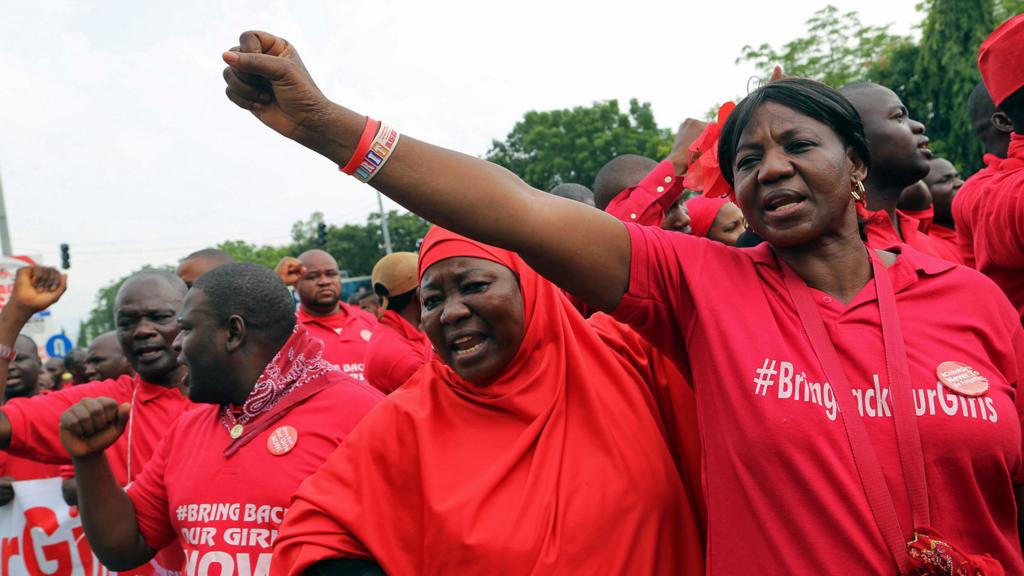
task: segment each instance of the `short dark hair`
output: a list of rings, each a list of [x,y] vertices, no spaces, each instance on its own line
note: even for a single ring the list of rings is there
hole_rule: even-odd
[[[865,164],[870,166],[870,155],[861,118],[850,102],[836,90],[820,82],[801,78],[788,78],[766,84],[752,92],[742,100],[726,121],[722,129],[718,147],[719,163],[723,175],[730,185],[734,184],[733,164],[741,135],[759,107],[766,102],[773,102],[791,109],[824,124],[832,129],[846,146],[850,146]]]
[[[1003,100],[997,108],[1000,111],[1004,112],[1009,118],[1013,126],[1014,132],[1020,134],[1024,134],[1024,87],[1021,87]]]
[[[246,263],[237,263],[220,266],[201,276],[193,287],[193,291],[199,291],[205,295],[213,312],[221,322],[233,315],[241,316],[248,326],[265,333],[268,340],[280,347],[289,338],[295,326],[296,318],[292,296],[277,274],[262,266]]]
[[[401,313],[413,300],[417,295],[417,290],[413,289],[402,294],[388,297],[388,309],[398,313]]]
[[[979,82],[971,92],[968,97],[967,102],[967,110],[972,126],[976,133],[981,134],[991,130],[991,117],[996,111],[996,107],[983,81]]]
[[[614,158],[603,166],[596,174],[593,189],[595,204],[598,209],[604,210],[613,199],[625,189],[635,186],[652,170],[658,165],[656,161],[646,157],[634,154],[624,154]]]
[[[549,191],[550,194],[590,205],[596,205],[594,194],[590,189],[583,185],[575,183],[560,183]]]
[[[210,259],[227,263],[232,263],[236,260],[229,253],[223,250],[215,248],[204,248],[188,255],[181,260],[182,262],[199,258]]]

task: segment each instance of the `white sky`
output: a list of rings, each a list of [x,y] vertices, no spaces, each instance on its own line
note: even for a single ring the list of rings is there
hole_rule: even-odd
[[[224,98],[220,53],[236,43],[239,32],[256,27],[282,35],[295,44],[321,89],[335,101],[393,124],[405,133],[471,154],[484,154],[493,138],[504,138],[524,112],[582,105],[612,98],[650,100],[660,126],[675,126],[687,116],[701,116],[715,103],[746,92],[747,79],[757,71],[734,62],[744,44],[779,44],[804,34],[804,20],[827,2],[592,0],[588,1],[518,0],[514,2],[365,0],[112,2],[0,0],[0,169],[15,254],[41,255],[46,264],[59,265],[58,244],[70,243],[72,264],[68,293],[52,310],[57,324],[74,337],[100,286],[145,264],[172,264],[189,252],[230,239],[277,244],[288,242],[291,224],[321,210],[332,224],[359,223],[377,206],[373,190],[341,175],[330,162],[274,134]],[[908,32],[921,19],[912,0],[833,0],[841,10],[858,10],[865,24],[893,23],[895,32]]]

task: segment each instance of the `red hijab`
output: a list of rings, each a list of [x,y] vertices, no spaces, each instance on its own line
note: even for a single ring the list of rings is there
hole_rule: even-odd
[[[691,221],[691,230],[693,235],[700,237],[707,237],[715,219],[722,207],[730,201],[726,198],[701,196],[696,196],[689,199],[685,202]]]
[[[622,574],[684,574],[684,548],[692,547],[698,536],[683,529],[684,514],[690,514],[651,393],[619,357],[612,353],[558,289],[535,273],[515,254],[474,242],[437,227],[428,233],[420,253],[420,273],[441,260],[457,256],[481,258],[502,264],[518,275],[524,304],[524,339],[511,363],[487,384],[464,381],[436,357],[368,415],[319,471],[298,490],[275,544],[272,575],[299,575],[315,562],[334,557],[374,559],[390,574]]]

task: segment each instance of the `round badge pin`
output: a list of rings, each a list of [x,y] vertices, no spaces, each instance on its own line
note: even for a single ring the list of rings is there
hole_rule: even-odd
[[[985,394],[989,388],[988,380],[980,372],[969,366],[960,362],[947,361],[938,365],[936,372],[939,382],[948,389],[958,394],[971,397],[977,397]]]
[[[286,454],[294,448],[298,440],[298,434],[294,427],[287,425],[276,428],[269,436],[267,442],[267,447],[269,452],[274,455],[279,456]]]
[[[368,341],[370,340],[372,336],[372,332],[368,330],[365,329],[361,330],[360,335],[364,341]]]
[[[230,429],[229,434],[232,439],[236,439],[240,437],[244,430],[243,426],[240,424],[236,424]]]

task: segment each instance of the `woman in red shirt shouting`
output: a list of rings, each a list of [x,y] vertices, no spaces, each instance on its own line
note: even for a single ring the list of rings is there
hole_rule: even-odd
[[[594,209],[534,190],[508,171],[487,162],[422,143],[327,100],[316,88],[291,44],[267,33],[243,33],[239,48],[224,55],[229,98],[275,130],[319,152],[421,216],[469,237],[516,252],[534,269],[586,303],[612,313],[675,358],[695,390],[703,433],[708,523],[707,561],[710,573],[846,574],[1000,572],[1024,573],[1013,490],[1024,481],[1021,448],[1021,374],[1024,369],[1024,333],[1009,302],[990,281],[975,272],[901,246],[901,252],[869,251],[859,236],[854,202],[871,165],[860,117],[843,95],[822,84],[796,78],[769,83],[744,98],[722,128],[718,160],[752,231],[767,241],[756,248],[740,250],[694,237],[626,224]],[[630,543],[641,548],[651,543],[642,539]]]

